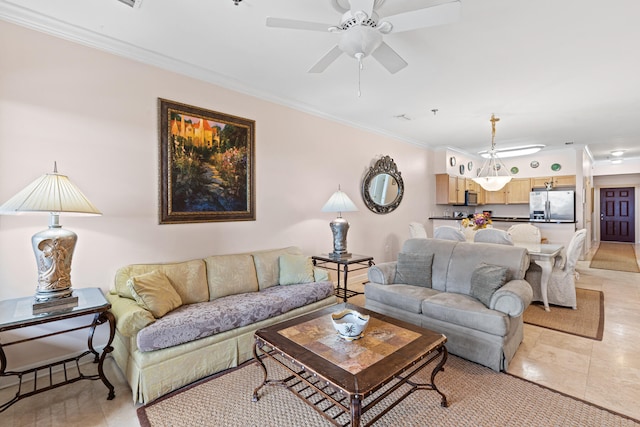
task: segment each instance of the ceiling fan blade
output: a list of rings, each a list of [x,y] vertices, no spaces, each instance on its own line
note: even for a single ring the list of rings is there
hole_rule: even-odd
[[[268,27],[283,28],[301,30],[307,30],[324,32],[328,32],[328,29],[333,25],[320,23],[303,21],[290,19],[281,18],[267,17],[266,24]]]
[[[336,45],[315,64],[309,71],[309,73],[321,73],[332,63],[339,57],[343,54],[342,50]]]
[[[402,13],[386,17],[380,20],[391,23],[393,27],[392,32],[395,33],[414,30],[421,28],[446,24],[459,20],[461,8],[460,0],[455,0],[457,1]]]
[[[349,0],[351,7],[351,12],[353,13],[357,11],[362,11],[366,13],[368,17],[371,17],[373,10],[374,0]]]
[[[392,74],[394,74],[407,66],[408,64],[405,60],[388,45],[383,41],[382,43],[377,49],[373,51],[371,55]]]

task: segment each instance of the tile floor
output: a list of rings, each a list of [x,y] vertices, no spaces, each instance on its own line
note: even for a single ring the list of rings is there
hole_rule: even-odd
[[[605,298],[605,326],[604,337],[601,342],[569,335],[525,324],[525,338],[509,368],[510,373],[638,419],[640,419],[640,350],[640,293],[640,274],[588,269],[589,261],[579,261],[578,268],[580,274],[579,287],[604,291]],[[0,414],[0,425],[4,427],[31,426],[45,427],[50,426],[115,426],[119,427],[138,426],[136,408],[133,404],[130,390],[112,359],[105,361],[106,374],[116,387],[116,398],[110,402],[106,400],[107,390],[99,381],[82,381],[20,401]],[[0,390],[0,401],[4,403],[9,395],[8,390]],[[356,304],[363,304],[362,295],[349,300]],[[640,245],[635,245],[636,254],[640,254]]]

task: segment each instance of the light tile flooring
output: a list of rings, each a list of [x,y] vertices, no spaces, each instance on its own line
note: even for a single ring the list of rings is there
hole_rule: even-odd
[[[579,261],[578,268],[580,274],[579,287],[604,291],[605,298],[605,326],[604,337],[601,342],[569,335],[525,324],[525,338],[509,368],[510,373],[638,419],[640,419],[640,333],[640,274],[588,269],[589,261]],[[116,398],[111,401],[106,401],[107,389],[98,381],[82,381],[20,401],[4,412],[0,413],[0,425],[4,427],[15,426],[84,426],[115,426],[119,427],[138,426],[136,407],[132,402],[131,392],[112,359],[105,361],[106,374],[116,387]],[[6,401],[9,395],[8,390],[0,390],[0,402]],[[363,304],[363,296],[358,296],[349,300],[355,304]],[[636,254],[640,254],[640,245],[635,245]],[[588,258],[595,252],[595,246]]]

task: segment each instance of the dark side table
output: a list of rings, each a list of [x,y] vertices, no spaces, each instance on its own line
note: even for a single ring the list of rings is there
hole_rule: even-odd
[[[368,268],[374,264],[373,257],[371,256],[352,254],[348,256],[339,257],[335,257],[329,254],[318,255],[312,256],[313,265],[324,268],[334,270],[325,265],[332,263],[335,264],[335,270],[337,274],[337,279],[336,296],[343,299],[343,302],[347,302],[348,298],[363,293],[348,289],[347,284],[349,270],[356,271]],[[343,273],[343,287],[341,287],[341,273]]]
[[[114,399],[115,395],[114,387],[105,376],[103,369],[103,363],[106,355],[113,350],[111,346],[115,333],[115,318],[109,310],[111,306],[99,288],[73,289],[73,295],[78,297],[78,306],[54,312],[38,314],[32,314],[32,307],[35,297],[27,297],[0,301],[0,332],[8,331],[42,324],[58,322],[65,319],[94,314],[92,322],[86,325],[56,331],[36,336],[4,343],[0,342],[0,377],[16,377],[18,385],[16,395],[6,402],[0,404],[0,413],[18,401],[24,398],[81,380],[101,380],[108,389],[108,400]],[[90,328],[88,340],[88,350],[74,357],[22,371],[6,371],[7,360],[4,348],[9,346],[85,328]],[[95,328],[104,323],[108,323],[110,330],[109,338],[101,354],[95,350],[93,343]],[[93,362],[97,364],[97,374],[87,375],[82,372],[80,359],[88,355],[93,355]],[[64,373],[64,379],[55,382],[53,376],[57,369]],[[26,387],[23,382],[33,381],[33,386]]]

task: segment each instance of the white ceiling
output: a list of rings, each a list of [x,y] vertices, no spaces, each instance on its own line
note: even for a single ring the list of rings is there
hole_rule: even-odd
[[[357,97],[358,75],[356,59],[343,55],[320,74],[311,74],[306,71],[338,42],[336,34],[265,27],[266,16],[288,18],[338,25],[341,17],[328,0],[243,0],[236,7],[233,0],[143,0],[139,8],[132,8],[116,0],[0,0],[0,18],[215,83],[229,88],[436,149],[451,147],[470,153],[489,148],[491,138],[490,117],[493,112],[502,120],[497,124],[496,148],[533,143],[547,144],[546,150],[566,148],[568,143],[587,146],[596,160],[606,160],[613,149],[625,149],[625,158],[640,158],[640,0],[462,0],[462,17],[457,23],[386,35],[384,40],[409,63],[408,67],[392,75],[371,57],[365,58],[361,78],[361,97]],[[386,0],[377,12],[381,17],[443,3],[448,0]]]

